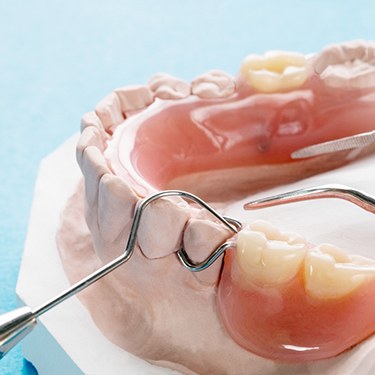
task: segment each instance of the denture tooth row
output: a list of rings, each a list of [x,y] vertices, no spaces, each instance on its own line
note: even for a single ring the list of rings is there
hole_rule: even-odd
[[[92,112],[85,115],[82,121],[82,133],[77,148],[77,159],[85,177],[86,203],[86,220],[91,232],[96,254],[102,262],[107,262],[122,253],[127,242],[136,206],[142,196],[163,188],[170,178],[186,178],[192,189],[201,188],[204,180],[209,192],[231,179],[231,189],[223,188],[224,193],[241,185],[245,192],[254,187],[258,180],[272,179],[278,183],[285,173],[278,164],[290,167],[289,152],[305,145],[296,140],[311,142],[316,133],[308,131],[316,127],[340,123],[340,131],[350,131],[355,126],[368,130],[367,119],[373,117],[374,92],[362,88],[375,88],[375,46],[369,43],[349,43],[339,46],[331,46],[312,56],[286,52],[272,52],[262,56],[252,55],[245,60],[236,79],[222,71],[210,71],[189,82],[166,74],[157,74],[145,85],[122,87],[103,99]],[[190,273],[177,263],[176,251],[183,247],[193,263],[203,261],[232,234],[203,210],[198,210],[179,198],[162,198],[149,205],[142,216],[137,241],[139,248],[126,271],[140,283],[137,273],[145,264],[159,273],[156,259],[171,266],[185,282],[183,292],[190,288],[208,286],[220,295],[218,299],[220,314],[234,340],[247,349],[265,357],[303,360],[325,358],[339,353],[362,340],[373,332],[367,326],[373,326],[372,313],[354,312],[363,318],[349,342],[341,345],[338,338],[332,345],[330,337],[342,331],[359,302],[371,304],[374,295],[375,263],[357,256],[347,256],[339,249],[327,245],[313,246],[297,235],[282,232],[264,222],[255,222],[237,236],[237,250],[226,252],[224,263],[220,259],[206,270],[195,274],[187,282]],[[240,154],[245,163],[250,160],[256,178],[246,185],[246,164],[231,164],[231,156]],[[316,354],[315,348],[305,352],[298,348],[312,336],[317,347],[326,343],[333,347]],[[211,173],[215,167],[218,155],[221,163],[212,180],[201,177],[200,172]],[[115,158],[121,153],[125,161],[117,170]],[[275,154],[278,158],[272,173],[267,169],[275,160]],[[138,149],[133,148],[133,134],[137,135]],[[334,314],[338,323],[326,324]],[[293,354],[284,344],[298,349]],[[307,171],[297,168],[297,177]],[[163,111],[153,111],[159,103]],[[341,94],[351,93],[343,101]],[[343,313],[335,308],[344,305]],[[137,115],[150,106],[150,111]],[[162,174],[167,180],[157,180]],[[219,191],[217,200],[224,198]],[[187,142],[179,141],[186,136]],[[179,101],[176,107],[172,101]]]
[[[373,313],[375,290],[375,262],[370,259],[346,254],[342,249],[326,244],[315,246],[309,244],[302,238],[289,233],[283,233],[264,222],[255,222],[238,234],[237,251],[225,255],[224,266],[219,287],[219,307],[224,322],[233,339],[242,346],[255,353],[265,357],[285,361],[305,361],[332,357],[350,348],[373,334],[375,321]]]
[[[358,261],[347,254],[343,250],[328,244],[323,244],[313,247],[309,246],[302,237],[280,232],[267,223],[257,222],[250,225],[250,229],[243,229],[238,236],[236,258],[241,271],[237,276],[243,288],[247,289],[246,282],[254,283],[263,286],[276,286],[287,283],[302,272],[306,293],[312,297],[319,299],[338,299],[349,295],[365,282],[375,277],[375,269],[373,260],[363,258]]]
[[[147,85],[138,85],[128,86],[117,89],[99,102],[95,108],[95,112],[101,124],[108,134],[112,134],[117,125],[121,124],[127,116],[146,108],[157,98],[167,100],[169,99],[174,100],[183,99],[192,94],[202,98],[223,98],[232,95],[235,91],[235,87],[234,78],[225,72],[217,71],[212,71],[198,77],[192,81],[191,85],[185,81],[167,74],[158,74],[151,78]],[[87,127],[90,120],[85,120],[82,126]]]
[[[315,73],[328,87],[370,88],[375,86],[375,44],[368,42],[351,42],[340,45],[330,45],[311,58],[306,58],[303,54],[292,52],[274,51],[266,53],[262,56],[258,55],[249,55],[242,64],[240,70],[241,75],[248,85],[256,91],[267,93],[288,91],[302,87],[310,74]],[[213,70],[195,78],[190,84],[183,80],[167,74],[157,74],[145,85],[129,86],[115,90],[101,101],[96,108],[96,112],[102,124],[107,132],[112,133],[115,127],[125,119],[126,115],[144,109],[152,103],[155,98],[176,100],[185,98],[191,94],[204,99],[225,98],[231,96],[236,90],[234,78],[225,72]]]

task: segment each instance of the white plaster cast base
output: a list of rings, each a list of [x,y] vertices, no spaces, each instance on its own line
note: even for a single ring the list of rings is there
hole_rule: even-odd
[[[23,342],[23,354],[37,368],[39,375],[104,375],[132,374],[147,375],[179,374],[174,371],[154,366],[126,352],[109,342],[95,326],[90,316],[77,299],[73,297],[40,317],[38,324],[34,330]],[[55,237],[60,214],[69,196],[73,193],[81,174],[75,160],[75,148],[78,136],[74,136],[54,152],[42,161],[37,180],[26,242],[17,287],[17,294],[21,303],[35,308],[68,287],[69,285],[62,268],[56,246]]]
[[[23,343],[24,356],[35,365],[40,375],[103,375],[116,375],[125,373],[135,375],[155,375],[178,374],[174,371],[153,366],[123,351],[108,341],[95,326],[88,313],[75,297],[52,309],[40,318],[37,327]],[[62,291],[69,285],[62,269],[55,242],[55,235],[60,213],[66,201],[73,191],[81,175],[75,161],[75,145],[78,137],[73,137],[42,162],[36,186],[28,233],[17,288],[17,293],[22,304],[35,307]],[[374,216],[346,202],[335,200],[321,200],[313,202],[305,202],[292,205],[276,207],[252,212],[242,210],[243,201],[237,202],[228,208],[228,214],[246,222],[259,218],[265,219],[285,230],[297,231],[314,242],[328,241],[358,253],[372,257],[374,238]],[[317,374],[368,375],[375,373],[375,338],[373,337],[348,352],[336,358],[302,365],[295,374]],[[375,156],[336,171],[329,172],[300,182],[268,191],[256,196],[259,197],[296,188],[326,183],[343,183],[375,193]],[[280,374],[285,373],[281,367]]]

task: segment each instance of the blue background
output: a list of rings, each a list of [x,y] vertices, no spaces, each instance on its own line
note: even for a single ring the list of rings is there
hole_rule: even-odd
[[[33,190],[40,160],[78,130],[82,114],[93,109],[96,103],[115,88],[129,84],[145,83],[156,72],[166,72],[188,80],[210,69],[217,68],[235,74],[242,59],[251,52],[261,53],[271,49],[294,50],[307,53],[318,51],[327,44],[355,39],[375,39],[375,1],[299,1],[295,0],[241,1],[200,0],[180,1],[165,0],[85,1],[0,0],[0,314],[16,307],[15,288],[33,195]],[[21,349],[17,347],[0,362],[0,374],[36,374],[35,370],[22,357]]]

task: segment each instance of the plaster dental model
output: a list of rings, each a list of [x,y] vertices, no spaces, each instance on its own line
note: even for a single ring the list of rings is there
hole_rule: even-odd
[[[65,271],[72,283],[122,253],[128,237],[135,206],[140,199],[160,190],[179,189],[196,194],[224,212],[228,204],[263,189],[297,180],[341,166],[373,152],[373,145],[296,161],[290,157],[293,152],[306,146],[375,129],[375,45],[367,42],[350,42],[331,46],[312,56],[285,52],[271,52],[263,56],[251,55],[243,62],[236,78],[219,71],[208,72],[189,83],[165,74],[157,75],[146,86],[134,86],[116,90],[83,118],[81,138],[77,147],[77,158],[85,179],[64,209],[58,237],[58,244]],[[237,237],[237,249],[229,251],[206,270],[195,274],[184,269],[175,254],[183,245],[191,260],[201,262],[219,245],[233,235],[205,212],[178,198],[164,198],[151,204],[142,218],[136,251],[130,261],[79,295],[99,328],[116,345],[154,364],[175,369],[187,374],[245,374],[251,368],[253,374],[278,374],[279,363],[299,363],[333,357],[349,349],[374,333],[375,261],[347,253],[332,245],[311,243],[297,235],[283,232],[267,223],[257,221],[244,228]]]

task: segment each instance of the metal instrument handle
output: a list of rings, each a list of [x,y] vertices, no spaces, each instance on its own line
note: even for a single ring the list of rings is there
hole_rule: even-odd
[[[31,332],[36,325],[37,321],[35,316],[31,309],[25,306],[6,313],[0,315],[0,359],[2,359],[8,352],[10,350],[26,336]]]

